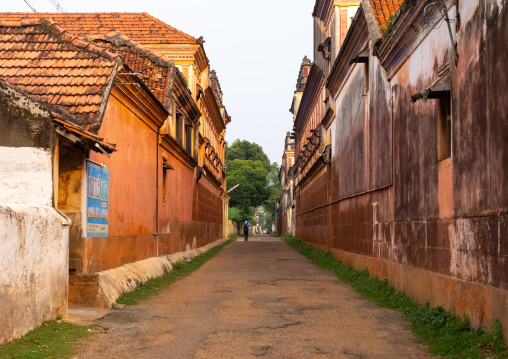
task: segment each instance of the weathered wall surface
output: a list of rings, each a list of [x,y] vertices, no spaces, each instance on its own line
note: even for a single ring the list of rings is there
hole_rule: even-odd
[[[448,60],[449,40],[447,26],[432,30],[388,81],[385,69],[381,67],[377,58],[369,57],[369,94],[361,97],[364,84],[363,63],[355,65],[335,101],[336,116],[332,126],[332,164],[326,168],[332,175],[302,180],[297,208],[297,236],[321,248],[332,249],[336,257],[358,269],[368,268],[375,275],[384,278],[419,301],[456,309],[458,314],[467,313],[473,325],[490,325],[491,318],[498,318],[508,329],[508,187],[508,113],[506,109],[508,77],[505,60],[508,55],[508,11],[504,1],[499,2],[461,1],[462,25],[457,35],[460,60],[457,68],[451,67],[451,110],[452,116],[451,157],[440,161],[438,154],[438,137],[439,101],[430,99],[426,102],[412,104],[411,95],[433,83]],[[452,6],[450,17],[456,16]]]
[[[235,221],[231,220],[228,220],[228,236],[232,234],[240,234],[239,231],[239,229]]]
[[[52,157],[49,151],[41,148],[25,147],[18,148],[10,147],[0,147],[0,189],[0,203],[21,204],[29,204],[33,206],[50,206],[52,203],[53,190],[52,181]]]
[[[86,181],[84,186],[83,182],[84,164],[84,151],[85,150],[67,145],[62,141],[59,141],[58,152],[59,159],[58,164],[58,189],[57,208],[69,218],[72,222],[69,230],[69,270],[77,272],[81,272],[82,263],[81,259],[82,247],[83,225],[83,207],[83,191],[86,191]]]
[[[297,207],[295,233],[299,237],[304,238],[313,243],[323,245],[328,238],[330,219],[328,215],[329,211],[328,205],[330,192],[329,173],[328,167],[322,167],[316,171],[313,176],[306,181],[300,188],[299,198],[296,201],[296,209]]]
[[[37,104],[9,88],[0,84],[0,121],[2,125],[0,135],[0,308],[2,314],[0,324],[0,343],[19,337],[39,325],[46,320],[55,319],[57,315],[67,315],[68,242],[68,232],[69,220],[53,209],[53,151],[55,144],[55,134],[50,115]]]
[[[0,309],[3,313],[0,328],[0,343],[19,337],[38,326],[47,320],[55,319],[57,315],[67,315],[68,259],[68,222],[51,207],[42,206],[34,207],[19,204],[7,205],[0,204]]]
[[[82,242],[82,273],[93,273],[154,256],[156,252],[156,242],[152,237],[152,233],[156,233],[155,223],[156,191],[156,163],[157,133],[117,98],[111,95],[98,136],[104,137],[106,141],[116,144],[118,150],[109,158],[95,152],[90,152],[90,160],[100,163],[104,163],[110,172],[109,191],[109,237],[83,237]]]
[[[110,171],[109,197],[109,237],[82,238],[81,247],[73,246],[73,253],[82,259],[82,274],[95,273],[159,255],[169,254],[206,245],[223,237],[223,204],[219,189],[204,175],[197,184],[194,169],[184,153],[174,153],[160,145],[159,150],[159,168],[156,169],[157,141],[157,132],[112,95],[99,133],[107,142],[116,143],[118,151],[109,158],[97,153],[90,153],[90,159],[96,162],[104,163]],[[158,229],[155,222],[157,201],[156,170],[159,170],[158,196],[159,216]],[[165,175],[162,166],[164,158],[175,170],[167,170]]]

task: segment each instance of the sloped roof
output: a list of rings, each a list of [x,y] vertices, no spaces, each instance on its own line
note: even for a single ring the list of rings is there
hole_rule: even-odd
[[[104,112],[115,72],[122,61],[117,55],[101,49],[91,43],[83,41],[65,31],[52,20],[36,18],[20,21],[0,21],[0,78],[10,84],[22,89],[27,93],[35,98],[53,106],[55,111],[73,115],[75,121],[79,124],[91,124],[100,121]]]
[[[377,22],[380,28],[387,28],[387,22],[390,17],[395,14],[402,4],[404,0],[370,0],[371,5]]]
[[[171,75],[171,70],[174,66],[174,62],[163,58],[146,47],[135,41],[119,31],[115,31],[105,35],[95,36],[92,40],[94,44],[111,52],[118,54],[126,65],[133,71],[141,73],[143,77],[143,81],[161,103],[167,106],[168,96],[170,96],[170,91],[168,94],[169,79]]]
[[[146,13],[109,12],[97,13],[56,13],[0,13],[0,19],[11,20],[19,20],[27,18],[35,18],[39,17],[52,18],[69,32],[80,36],[91,35],[105,35],[114,31],[120,31],[127,36],[142,44],[195,44],[197,39],[173,27]]]

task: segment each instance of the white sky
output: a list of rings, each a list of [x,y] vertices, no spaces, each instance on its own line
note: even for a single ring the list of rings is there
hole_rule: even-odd
[[[226,140],[231,143],[237,138],[254,142],[262,146],[272,162],[281,163],[285,135],[292,127],[292,116],[289,111],[301,61],[304,55],[312,57],[312,12],[315,0],[258,0],[254,1],[236,0],[122,0],[87,0],[83,1],[69,0],[57,0],[67,12],[146,12],[175,27],[195,37],[203,36],[205,40],[205,50],[210,60],[211,68],[216,70],[221,84],[224,103],[233,121],[227,126]],[[31,10],[23,0],[0,0],[2,12],[26,12]],[[49,0],[27,0],[39,12],[56,12],[55,8]]]

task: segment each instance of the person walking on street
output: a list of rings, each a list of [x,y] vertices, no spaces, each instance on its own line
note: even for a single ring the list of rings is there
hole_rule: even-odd
[[[243,228],[245,237],[245,241],[248,241],[248,236],[250,227],[250,223],[245,219],[244,223],[243,224]]]

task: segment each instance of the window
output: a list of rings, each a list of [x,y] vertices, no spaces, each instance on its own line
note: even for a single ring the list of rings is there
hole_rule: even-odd
[[[167,170],[165,169],[163,169],[163,173],[162,186],[163,184],[162,193],[162,200],[165,205],[166,201],[167,189]]]
[[[182,114],[177,114],[176,119],[176,127],[175,125],[176,130],[175,137],[178,143],[182,146],[183,144],[183,129],[184,119]]]
[[[438,72],[438,79],[427,88],[422,89],[410,96],[413,103],[418,101],[424,103],[428,100],[434,99],[437,100],[438,111],[437,128],[437,147],[438,161],[442,161],[451,157],[451,144],[452,126],[451,119],[452,115],[451,106],[451,83],[449,65],[448,65]]]
[[[451,108],[450,91],[444,91],[442,95],[439,98],[439,112],[437,128],[438,161],[441,161],[451,157]]]
[[[192,126],[190,125],[185,125],[185,150],[186,150],[188,154],[192,156]]]

